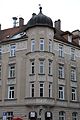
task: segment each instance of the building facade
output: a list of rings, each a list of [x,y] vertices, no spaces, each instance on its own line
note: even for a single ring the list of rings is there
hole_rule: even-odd
[[[20,18],[20,24],[19,26],[15,26],[15,24],[13,28],[6,29],[4,30],[0,30],[0,117],[2,120],[2,116],[5,119],[11,120],[13,118],[20,118],[24,120],[34,119],[35,120],[39,119],[42,120],[46,119],[49,120],[79,120],[80,118],[80,31],[76,30],[72,32],[66,31],[62,31],[61,28],[61,21],[59,20],[54,22],[54,26],[53,28],[53,23],[51,19],[43,14],[42,12],[42,8],[40,6],[40,11],[38,15],[37,16],[34,12],[32,16],[32,17],[25,26],[24,24],[23,26],[23,20],[24,19]]]

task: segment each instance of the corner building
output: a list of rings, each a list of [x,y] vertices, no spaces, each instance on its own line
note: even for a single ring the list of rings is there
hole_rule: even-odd
[[[34,12],[32,16],[32,17],[25,26],[24,24],[23,26],[23,20],[21,17],[22,22],[19,26],[15,26],[12,28],[7,29],[3,30],[0,30],[0,117],[2,120],[2,117],[9,120],[20,118],[24,120],[79,120],[80,118],[80,31],[76,30],[72,32],[66,31],[62,31],[61,28],[61,21],[59,20],[54,22],[54,26],[53,28],[53,23],[51,19],[43,14],[42,11],[42,7],[40,7],[40,11],[38,15],[37,16]]]

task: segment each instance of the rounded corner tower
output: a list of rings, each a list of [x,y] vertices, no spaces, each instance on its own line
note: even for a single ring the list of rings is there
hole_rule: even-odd
[[[32,15],[32,18],[28,21],[27,26],[27,28],[30,28],[36,26],[42,26],[51,27],[52,29],[53,25],[53,22],[50,17],[47,16],[42,13],[42,7],[38,8],[40,9],[40,11],[38,15],[37,16],[34,12]]]

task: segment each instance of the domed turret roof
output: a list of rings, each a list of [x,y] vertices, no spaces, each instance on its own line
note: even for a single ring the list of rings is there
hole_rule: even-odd
[[[44,26],[53,27],[53,23],[50,17],[47,16],[42,13],[42,7],[40,7],[40,11],[38,15],[37,16],[34,12],[32,18],[28,21],[27,25],[28,29],[29,27],[38,26],[36,25],[40,26]]]

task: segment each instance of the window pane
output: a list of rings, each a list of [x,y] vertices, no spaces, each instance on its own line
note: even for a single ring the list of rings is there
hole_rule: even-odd
[[[43,51],[44,49],[44,39],[40,39],[40,51]]]
[[[39,65],[40,69],[38,70],[40,70],[40,74],[44,74],[44,61],[40,61],[40,67]]]
[[[64,57],[64,50],[63,45],[59,45],[59,57]]]
[[[31,40],[31,52],[34,52],[35,48],[35,40]]]
[[[40,83],[40,97],[43,97],[44,90],[44,86],[43,83]]]
[[[15,56],[16,49],[16,45],[10,45],[10,56]]]

